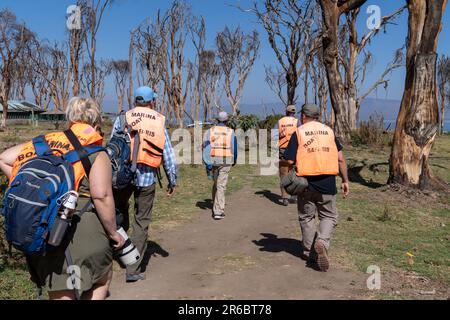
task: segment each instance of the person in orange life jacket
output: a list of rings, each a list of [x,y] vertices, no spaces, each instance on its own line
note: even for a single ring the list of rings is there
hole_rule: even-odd
[[[286,116],[280,119],[275,129],[278,129],[279,151],[279,171],[280,181],[286,176],[293,167],[286,161],[284,155],[290,139],[295,132],[297,128],[298,124],[298,120],[295,116],[296,112],[296,107],[293,105],[289,105],[286,110]],[[293,195],[291,198],[284,188],[280,186],[281,189],[282,205],[288,206],[289,202],[294,203],[296,202],[296,198]]]
[[[319,117],[319,108],[315,105],[307,104],[303,106],[301,119],[302,125],[298,127],[296,132],[292,137],[286,150],[285,157],[292,165],[296,164],[296,172],[298,176],[306,177],[310,186],[298,197],[298,207],[299,219],[302,232],[303,258],[317,265],[321,271],[327,271],[329,267],[328,253],[332,232],[337,224],[338,214],[336,206],[336,176],[340,174],[342,181],[342,190],[344,199],[349,195],[349,183],[346,162],[342,151],[343,147],[334,134],[332,129],[318,121]],[[318,229],[316,228],[315,217],[317,211],[320,222]]]
[[[141,259],[136,263],[126,268],[126,282],[134,282],[145,279],[146,261],[143,259],[147,250],[148,234],[156,188],[157,171],[162,163],[165,170],[169,183],[167,190],[167,194],[170,198],[175,192],[177,180],[177,169],[174,153],[168,133],[165,127],[165,117],[155,110],[157,96],[150,87],[141,87],[135,90],[135,108],[127,112],[125,116],[127,123],[134,130],[139,132],[140,144],[137,156],[137,171],[133,184],[120,191],[115,190],[114,195],[117,207],[124,217],[123,227],[126,231],[130,228],[129,217],[129,200],[134,194],[135,211],[132,235],[129,236],[141,255]],[[121,126],[119,116],[113,127],[113,135]],[[131,146],[135,145],[133,134]]]
[[[124,244],[124,239],[117,231],[115,209],[112,188],[112,173],[110,161],[106,152],[97,152],[88,157],[92,165],[88,178],[80,161],[73,164],[75,180],[75,188],[80,196],[77,205],[78,211],[92,201],[95,209],[89,210],[80,217],[72,219],[72,226],[67,233],[62,245],[43,256],[28,256],[27,260],[33,282],[47,289],[50,299],[76,299],[74,290],[69,290],[67,286],[68,275],[64,252],[67,246],[70,250],[74,265],[79,266],[81,285],[79,292],[81,299],[90,299],[97,300],[106,298],[112,277],[113,249],[110,242],[115,243],[114,248],[121,248]],[[101,121],[100,107],[92,100],[75,97],[69,101],[66,111],[68,126],[79,140],[82,146],[95,145],[102,145],[102,137],[100,133]],[[33,143],[29,142],[6,150],[0,156],[0,169],[12,182],[21,165],[36,156]],[[45,139],[51,147],[64,155],[75,149],[62,131],[45,135]]]
[[[218,118],[218,124],[210,129],[205,135],[203,147],[203,160],[207,166],[212,167],[212,171],[214,183],[212,192],[213,206],[213,219],[218,220],[224,219],[225,215],[225,195],[228,179],[231,169],[236,163],[238,154],[237,151],[237,139],[233,130],[227,126],[228,122],[228,116],[226,112],[220,112]]]

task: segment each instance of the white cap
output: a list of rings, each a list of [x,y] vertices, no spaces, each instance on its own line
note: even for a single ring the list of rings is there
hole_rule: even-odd
[[[228,114],[225,112],[220,112],[217,119],[219,120],[217,121],[223,122],[228,121]]]

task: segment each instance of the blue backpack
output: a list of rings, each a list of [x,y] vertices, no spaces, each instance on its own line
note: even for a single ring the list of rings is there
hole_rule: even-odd
[[[97,146],[82,147],[80,143],[71,130],[64,132],[76,150],[61,156],[53,153],[43,135],[32,140],[37,156],[23,164],[20,168],[17,175],[11,183],[5,194],[3,212],[5,218],[6,240],[18,250],[30,255],[44,255],[48,249],[53,249],[47,243],[48,238],[59,212],[62,198],[70,191],[74,190],[74,172],[72,164],[81,160],[87,175],[90,169],[89,155],[105,150],[101,147]]]
[[[119,115],[120,127],[114,134],[106,147],[106,150],[110,159],[112,167],[112,185],[115,190],[121,190],[132,184],[137,168],[136,158],[139,147],[139,133],[132,130],[131,126],[127,125],[125,115],[124,113]],[[131,138],[130,134],[134,134],[135,138],[134,143],[134,153],[131,157]],[[133,161],[129,160],[133,158]]]

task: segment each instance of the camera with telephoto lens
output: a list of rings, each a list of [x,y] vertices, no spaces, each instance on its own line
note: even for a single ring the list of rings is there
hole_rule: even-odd
[[[74,212],[76,208],[79,195],[74,191],[70,191],[58,200],[59,210],[58,215],[55,221],[52,229],[50,233],[49,239],[47,243],[52,246],[56,247],[60,245],[64,238],[68,228],[71,224],[73,212]]]
[[[122,265],[127,266],[132,265],[136,263],[140,260],[140,255],[136,247],[129,238],[125,230],[121,226],[123,222],[123,217],[120,212],[116,210],[116,221],[118,228],[117,232],[124,238],[125,242],[123,246],[119,249],[114,252],[115,258],[119,260]]]

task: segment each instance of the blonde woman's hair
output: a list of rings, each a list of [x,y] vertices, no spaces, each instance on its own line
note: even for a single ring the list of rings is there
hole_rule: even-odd
[[[101,124],[102,120],[100,108],[98,104],[92,99],[88,98],[73,97],[69,102],[66,111],[66,118],[68,122],[73,123],[82,123],[87,124],[93,126]]]

